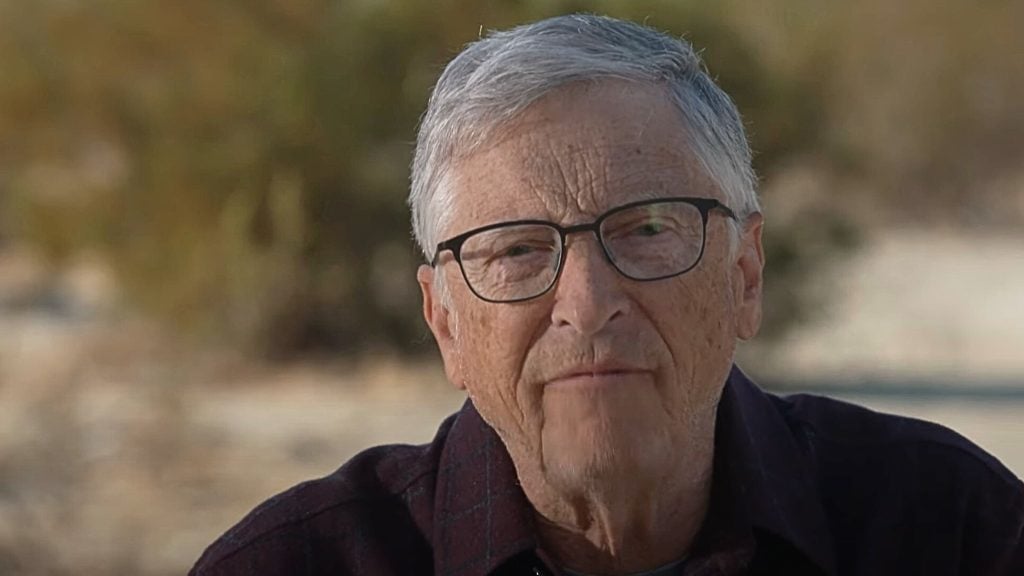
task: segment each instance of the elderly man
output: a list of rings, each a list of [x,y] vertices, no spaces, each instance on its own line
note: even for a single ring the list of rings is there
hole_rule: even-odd
[[[566,16],[491,35],[468,46],[445,70],[434,91],[418,137],[410,197],[415,233],[429,263],[418,270],[425,317],[439,346],[449,380],[470,398],[425,447],[395,446],[367,450],[327,478],[305,483],[263,504],[206,551],[193,575],[446,574],[788,574],[1024,574],[1024,487],[1003,465],[961,437],[936,425],[879,414],[835,401],[807,396],[783,399],[761,391],[732,363],[737,340],[755,336],[762,315],[762,221],[742,123],[730,99],[708,78],[691,46],[643,26],[595,16]]]

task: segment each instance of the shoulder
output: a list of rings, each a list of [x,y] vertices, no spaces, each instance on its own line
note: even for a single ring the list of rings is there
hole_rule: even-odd
[[[433,495],[440,449],[451,420],[444,422],[432,444],[419,446],[403,445],[378,446],[359,453],[333,473],[325,477],[301,483],[263,502],[206,549],[189,574],[197,576],[251,573],[272,574],[320,574],[323,566],[314,569],[310,564],[331,565],[337,573],[346,573],[345,566],[361,563],[370,548],[379,548],[378,553],[387,554],[389,546],[410,551],[429,539]]]
[[[1002,567],[1024,562],[1024,484],[997,459],[961,435],[941,425],[912,418],[880,413],[850,403],[804,394],[771,399],[792,430],[815,474],[825,510],[835,532],[854,540],[869,532],[890,534],[898,550],[930,550],[944,557],[952,564],[987,568],[980,573],[1004,573]]]
[[[831,455],[842,456],[845,460],[860,453],[865,458],[877,460],[914,458],[914,463],[923,466],[950,466],[957,467],[1014,487],[1021,487],[1020,481],[997,459],[961,435],[942,425],[918,419],[879,412],[851,403],[825,397],[807,394],[796,394],[784,397],[770,396],[777,408],[816,461],[828,460]],[[829,452],[817,452],[826,448]]]

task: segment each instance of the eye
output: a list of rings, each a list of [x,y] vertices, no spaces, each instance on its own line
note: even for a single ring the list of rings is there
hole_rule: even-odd
[[[555,249],[549,242],[539,241],[518,241],[499,248],[494,253],[489,259],[490,262],[501,262],[507,264],[514,262],[519,263],[531,263],[540,258],[547,259]]]
[[[663,223],[654,221],[647,221],[634,228],[633,233],[634,235],[643,236],[655,236],[665,231],[665,227]]]
[[[501,257],[514,257],[527,255],[537,250],[537,247],[524,244],[517,244],[507,248],[498,255]]]

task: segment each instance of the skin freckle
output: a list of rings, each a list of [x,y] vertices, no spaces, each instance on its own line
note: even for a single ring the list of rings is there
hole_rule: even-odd
[[[695,462],[708,457],[710,446],[693,440],[710,438],[716,404],[732,362],[734,312],[717,294],[730,283],[720,227],[709,227],[705,260],[685,275],[641,283],[616,272],[590,234],[569,237],[562,257],[561,275],[547,294],[516,304],[485,303],[463,286],[452,291],[461,326],[457,352],[442,355],[461,358],[465,384],[480,415],[496,430],[511,455],[527,497],[545,519],[596,512],[585,508],[601,500],[605,488],[631,486],[614,497],[625,502],[645,494],[666,494],[682,488],[674,482],[664,486],[663,462],[679,457]],[[534,103],[490,145],[458,162],[456,173],[454,230],[467,230],[489,223],[528,218],[546,219],[566,226],[589,222],[608,210],[633,201],[676,196],[716,197],[717,193],[690,148],[682,122],[663,89],[610,82],[606,86],[564,87]],[[579,380],[599,373],[609,386],[583,387]],[[438,338],[442,350],[451,342]]]

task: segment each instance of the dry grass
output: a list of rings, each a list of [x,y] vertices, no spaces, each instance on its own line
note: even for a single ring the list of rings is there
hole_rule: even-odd
[[[182,358],[143,325],[102,323],[58,328],[64,335],[29,325],[41,322],[39,318],[4,319],[5,334],[21,334],[22,341],[2,350],[3,384],[0,390],[0,573],[26,575],[181,574],[208,543],[260,500],[301,480],[329,473],[360,448],[383,442],[425,442],[442,417],[458,407],[460,399],[433,366],[400,365],[389,361],[358,367],[255,367],[221,359]],[[35,347],[34,337],[54,345]]]

